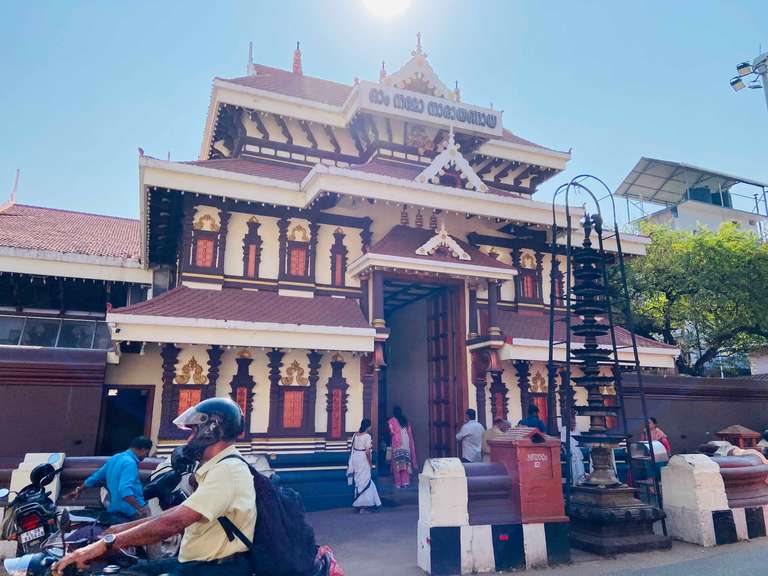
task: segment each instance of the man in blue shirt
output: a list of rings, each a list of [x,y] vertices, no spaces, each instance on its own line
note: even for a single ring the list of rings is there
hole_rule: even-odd
[[[114,455],[100,468],[88,477],[83,484],[66,496],[75,499],[85,488],[100,487],[106,487],[109,493],[110,500],[107,510],[106,523],[111,524],[121,523],[133,520],[144,515],[144,508],[145,504],[138,466],[139,462],[148,456],[152,446],[152,441],[145,437],[137,437],[131,441],[129,449]]]
[[[546,433],[546,426],[544,422],[540,419],[539,414],[539,408],[535,405],[531,404],[528,408],[528,416],[518,422],[518,426],[519,425],[525,426],[533,428],[538,428],[541,433]]]

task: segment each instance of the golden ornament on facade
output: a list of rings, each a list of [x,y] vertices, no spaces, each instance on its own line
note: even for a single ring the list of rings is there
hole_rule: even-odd
[[[194,356],[181,368],[181,373],[176,376],[174,380],[176,384],[183,385],[190,384],[190,379],[194,385],[204,385],[208,383],[207,377],[203,372],[203,366],[199,364]]]
[[[249,224],[258,224],[260,223],[258,219],[254,216],[253,216],[246,222]]]
[[[243,358],[252,358],[252,354],[249,348],[243,348],[237,353],[238,357]]]
[[[547,392],[548,388],[546,380],[540,371],[536,371],[536,372],[531,381],[531,392],[536,393],[543,393]]]
[[[308,379],[304,377],[304,370],[300,365],[298,361],[294,360],[288,367],[286,370],[286,374],[281,379],[281,383],[284,385],[290,385],[295,384],[303,386],[308,384]]]
[[[534,257],[527,253],[523,253],[521,260],[521,267],[527,269],[535,269],[536,265]]]
[[[300,225],[295,225],[290,231],[289,236],[289,240],[294,241],[305,242],[309,242],[309,236],[307,231],[304,227]]]
[[[220,226],[216,222],[213,217],[209,214],[205,214],[198,218],[193,225],[194,230],[217,232],[220,230]]]

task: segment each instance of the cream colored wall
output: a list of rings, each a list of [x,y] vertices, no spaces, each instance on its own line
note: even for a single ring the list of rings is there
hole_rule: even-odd
[[[152,411],[151,436],[156,440],[159,429],[161,415],[162,361],[159,346],[147,342],[144,347],[144,354],[121,354],[119,364],[107,364],[105,382],[106,386],[151,385],[155,386]]]
[[[259,277],[270,279],[277,279],[279,270],[279,232],[276,218],[258,215],[256,217],[260,224],[258,231],[262,241],[261,259],[259,265]],[[248,231],[247,221],[254,215],[234,212],[230,215],[227,238],[227,246],[224,271],[226,275],[237,276],[243,276],[243,240]]]

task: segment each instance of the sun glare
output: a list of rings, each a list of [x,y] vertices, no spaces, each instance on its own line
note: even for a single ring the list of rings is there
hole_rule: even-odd
[[[387,19],[391,18],[400,14],[406,10],[410,4],[412,0],[363,0],[363,3],[371,14],[378,18]]]

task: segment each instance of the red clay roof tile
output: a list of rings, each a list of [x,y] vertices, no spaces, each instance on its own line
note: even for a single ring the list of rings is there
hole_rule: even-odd
[[[331,105],[341,106],[352,91],[352,86],[314,77],[295,74],[289,71],[263,65],[255,65],[256,75],[223,80],[243,86],[263,90],[280,94],[319,102]]]
[[[57,209],[16,204],[0,211],[0,246],[22,249],[47,251],[124,259],[138,260],[140,251],[140,232],[138,220]]]
[[[254,291],[238,289],[226,289],[219,290],[197,289],[181,286],[150,300],[126,307],[113,310],[111,314],[126,314],[144,316],[195,318],[213,320],[275,323],[354,328],[369,328],[356,299],[321,296],[310,298],[283,296],[273,291]]]

